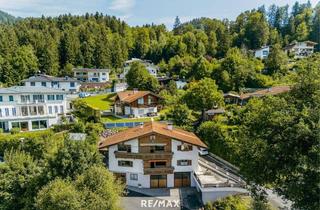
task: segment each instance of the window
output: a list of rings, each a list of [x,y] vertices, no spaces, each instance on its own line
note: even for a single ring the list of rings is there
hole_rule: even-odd
[[[41,120],[39,121],[32,121],[32,130],[43,129],[47,128],[47,121],[45,120]]]
[[[21,97],[21,102],[25,103],[26,102],[30,102],[30,95],[21,95],[20,99]]]
[[[188,166],[192,165],[192,161],[190,160],[178,160],[177,163],[178,166]]]
[[[39,120],[40,126],[40,128],[43,129],[47,128],[47,121],[45,120],[41,120],[40,122]]]
[[[18,122],[12,122],[11,125],[12,128],[20,128],[20,123]]]
[[[80,73],[78,72],[76,72],[76,75],[80,75]]]
[[[35,130],[39,129],[39,121],[32,121],[32,130]]]
[[[30,115],[37,115],[37,107],[35,106],[31,106],[29,107]]]
[[[132,180],[137,181],[138,179],[138,174],[130,174],[130,180]]]
[[[55,112],[56,113],[58,113],[58,106],[54,106]]]
[[[166,161],[158,161],[154,162],[150,162],[150,168],[165,168],[166,166]]]
[[[30,84],[31,86],[35,86],[35,82],[31,82]]]
[[[28,107],[26,106],[22,106],[21,109],[22,116],[28,116]]]
[[[105,74],[107,73],[102,73],[103,76],[107,75]]]
[[[127,145],[123,143],[119,143],[121,144],[118,144],[118,151],[131,153],[131,145]]]
[[[56,95],[56,100],[63,100],[63,95]]]
[[[46,87],[47,86],[46,82],[41,82],[41,86]]]
[[[33,95],[33,101],[36,102],[36,101],[39,102],[44,102],[44,95]]]
[[[139,115],[143,115],[144,113],[144,109],[138,109],[138,113]]]
[[[9,97],[9,101],[12,102],[14,101],[14,98],[11,94]]]
[[[156,145],[158,146],[151,146],[150,149],[150,153],[159,152],[164,152],[165,150],[165,146],[160,146]]]
[[[177,151],[192,151],[192,145],[183,143],[184,144],[179,145],[177,149],[179,150]]]
[[[42,106],[38,106],[38,111],[39,115],[44,115],[44,107]]]
[[[49,106],[48,109],[49,114],[52,114],[53,112],[52,106]]]
[[[9,108],[5,108],[5,116],[9,116]]]
[[[70,87],[75,87],[75,82],[70,82]]]
[[[59,82],[53,81],[52,83],[51,81],[51,86],[54,87],[59,87]]]
[[[16,114],[16,108],[12,108],[12,115],[15,116],[16,116],[17,112]]]
[[[60,113],[63,114],[64,112],[64,108],[62,104],[60,107]]]
[[[148,98],[148,105],[151,105],[152,103],[152,96],[149,95]]]
[[[268,51],[263,51],[263,55],[266,56],[268,55]]]
[[[144,98],[140,98],[139,97],[138,102],[139,105],[143,105],[144,103]]]
[[[47,100],[50,101],[55,100],[55,95],[47,95]]]
[[[132,167],[133,166],[133,162],[131,161],[124,161],[120,160],[122,161],[118,161],[118,166],[123,167]]]
[[[0,102],[4,101],[3,100],[3,96],[0,96]]]

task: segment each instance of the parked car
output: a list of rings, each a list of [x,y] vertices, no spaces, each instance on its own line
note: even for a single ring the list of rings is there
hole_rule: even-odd
[[[157,116],[157,113],[153,112],[149,113],[147,113],[147,115],[148,117],[152,117]]]
[[[81,98],[85,98],[91,96],[91,94],[90,93],[82,92],[80,93],[79,94],[80,99]]]
[[[199,151],[199,155],[208,155],[208,150],[204,148],[200,148]]]

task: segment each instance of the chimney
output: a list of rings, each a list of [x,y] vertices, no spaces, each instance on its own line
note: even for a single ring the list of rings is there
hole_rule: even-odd
[[[173,130],[173,123],[172,122],[168,122],[167,125],[167,129],[169,130]]]

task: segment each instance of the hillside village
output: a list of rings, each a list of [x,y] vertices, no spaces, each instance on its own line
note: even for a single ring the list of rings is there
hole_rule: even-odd
[[[118,19],[100,14],[80,16],[62,15],[56,18],[28,18],[0,25],[0,201],[0,209],[129,209],[131,193],[143,194],[155,199],[160,197],[179,200],[181,207],[188,209],[227,209],[231,205],[238,209],[318,209],[319,147],[318,149],[320,70],[320,5],[301,4],[297,2],[289,13],[287,7],[272,6],[268,10],[264,7],[241,13],[235,21],[227,22],[206,18],[196,19],[182,24],[177,16],[173,31],[169,31],[162,25],[148,25],[141,27],[131,27]]]

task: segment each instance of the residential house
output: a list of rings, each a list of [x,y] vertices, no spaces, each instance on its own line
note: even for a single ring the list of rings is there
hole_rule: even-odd
[[[62,116],[66,114],[67,110],[66,92],[59,89],[45,87],[27,86],[15,86],[7,88],[0,88],[0,127],[5,131],[9,131],[13,128],[18,128],[22,131],[30,131],[46,129],[60,122]]]
[[[73,68],[74,76],[77,80],[84,82],[95,83],[104,83],[109,81],[109,69],[99,69],[81,68],[75,68],[74,70]]]
[[[108,163],[107,163],[109,170],[124,181],[129,186],[144,188],[188,187],[196,185],[193,176],[194,172],[198,170],[198,147],[206,148],[207,147],[195,134],[176,128],[169,124],[152,121],[144,124],[115,134],[106,138],[102,138],[99,144],[99,149],[106,152]]]
[[[267,58],[270,52],[270,46],[264,46],[259,49],[255,50],[255,56],[256,58],[265,59]]]
[[[156,114],[158,111],[158,104],[160,97],[157,95],[149,91],[128,90],[130,91],[128,91],[118,92],[116,97],[115,98],[114,106],[113,108],[114,114],[122,116],[135,117],[143,117],[148,115],[149,114]]]
[[[218,116],[219,115],[224,114],[225,112],[225,110],[220,108],[221,109],[217,108],[219,109],[215,109],[207,110],[205,113],[205,120],[211,120]]]
[[[261,97],[269,95],[277,95],[285,93],[290,91],[290,86],[275,86],[277,87],[272,87],[265,89],[264,89],[249,93],[241,94],[239,100],[241,105],[243,105],[247,103],[251,98],[256,97]]]
[[[295,59],[296,58],[302,58],[307,57],[314,53],[314,46],[318,44],[317,43],[310,41],[306,41],[302,42],[294,42],[290,44],[284,48],[285,52],[289,55],[293,55]]]
[[[159,69],[159,67],[155,65],[150,61],[148,60],[144,60],[136,58],[132,58],[131,60],[125,61],[123,71],[123,73],[119,75],[120,80],[121,79],[125,79],[126,74],[127,74],[131,67],[132,63],[137,62],[142,63],[148,71],[151,76],[157,77],[157,73]]]
[[[56,77],[43,74],[38,74],[27,79],[23,80],[25,86],[30,87],[48,87],[58,89],[60,89],[64,91],[75,92],[79,92],[81,84],[80,83],[77,79],[72,78],[65,76],[67,77]]]
[[[115,83],[113,88],[113,92],[121,92],[127,90],[128,86],[128,84],[126,83]]]

